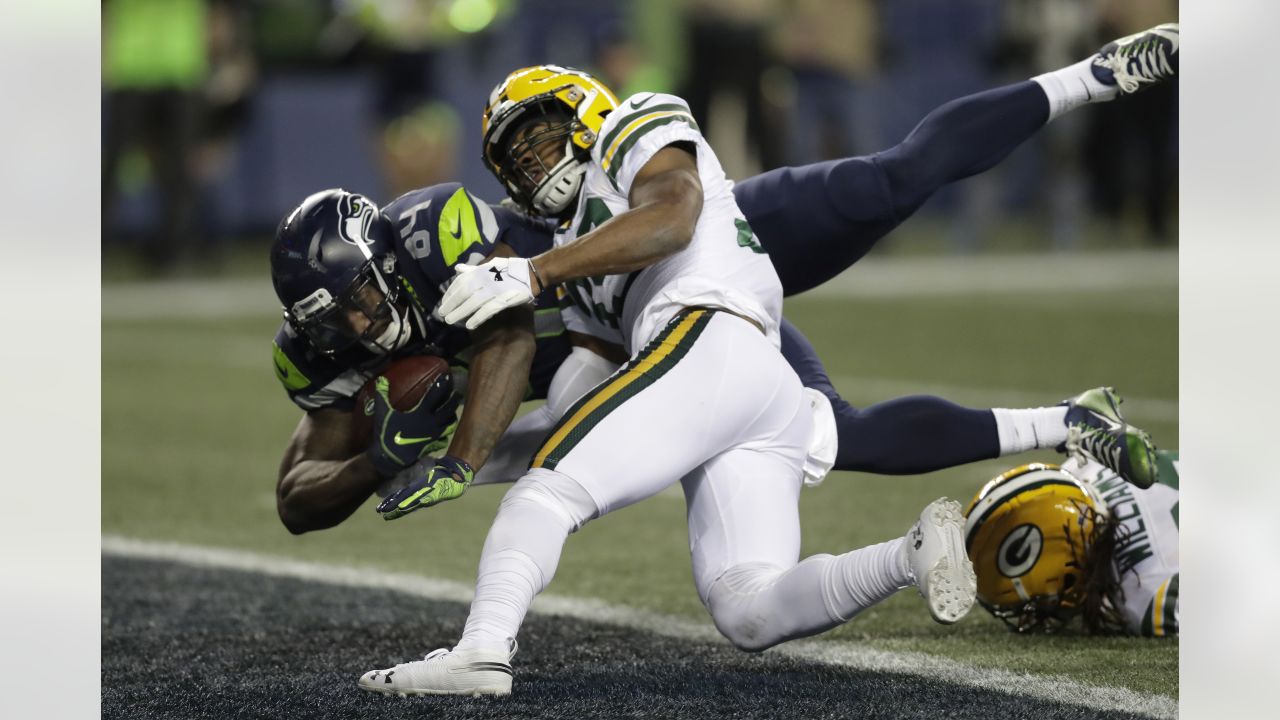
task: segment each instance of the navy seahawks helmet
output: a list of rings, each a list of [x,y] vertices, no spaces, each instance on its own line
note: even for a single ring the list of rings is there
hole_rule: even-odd
[[[288,323],[320,353],[329,357],[359,343],[374,352],[387,353],[407,344],[412,328],[405,309],[396,308],[400,282],[397,274],[394,247],[395,230],[392,222],[369,198],[340,189],[328,189],[309,196],[279,223],[270,254],[272,282]]]

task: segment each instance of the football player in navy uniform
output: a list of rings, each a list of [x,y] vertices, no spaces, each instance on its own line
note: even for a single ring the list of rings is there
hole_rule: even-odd
[[[287,318],[274,342],[276,373],[296,404],[307,411],[286,451],[277,488],[281,519],[295,533],[340,523],[388,478],[430,489],[413,508],[457,497],[476,476],[473,469],[491,461],[479,481],[515,480],[534,447],[567,404],[611,372],[626,353],[564,329],[553,292],[539,293],[532,307],[513,307],[502,323],[485,323],[479,335],[447,326],[431,315],[457,264],[474,265],[492,256],[533,257],[551,247],[552,227],[527,206],[525,214],[485,203],[454,183],[411,191],[380,210],[366,198],[337,190],[315,194],[283,220],[272,250],[272,277]],[[1173,24],[1117,41],[1083,63],[1028,81],[952,101],[931,113],[902,143],[882,153],[768,172],[738,184],[733,192],[762,250],[768,253],[788,295],[816,286],[853,264],[943,185],[989,169],[1056,115],[1082,104],[1111,99],[1175,74],[1178,30]],[[1150,485],[1156,473],[1147,436],[1122,422],[1112,392],[1092,390],[1064,406],[1029,409],[968,409],[931,396],[911,396],[857,410],[838,396],[807,339],[785,321],[780,329],[783,353],[812,393],[816,419],[825,416],[829,436],[812,454],[814,481],[831,468],[893,474],[919,473],[1072,440],[1071,449],[1113,458],[1114,470],[1139,485]],[[351,409],[356,391],[393,358],[422,353],[443,355],[453,365],[453,377],[442,379],[413,413],[397,413],[380,394],[374,400],[375,438],[354,438]],[[548,407],[518,420],[495,456],[497,441],[522,399],[551,397]],[[528,374],[525,391],[488,397],[491,377]],[[454,381],[473,389],[455,431]],[[400,446],[395,437],[431,439]]]

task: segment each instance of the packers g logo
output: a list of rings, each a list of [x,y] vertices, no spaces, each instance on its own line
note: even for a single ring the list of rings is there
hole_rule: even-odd
[[[1009,578],[1017,578],[1030,571],[1040,556],[1043,545],[1043,537],[1039,528],[1033,524],[1024,524],[1013,529],[1001,543],[997,556],[997,568],[1002,575]]]

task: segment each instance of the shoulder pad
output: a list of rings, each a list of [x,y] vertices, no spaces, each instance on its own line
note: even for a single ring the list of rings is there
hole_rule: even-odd
[[[287,322],[283,323],[273,342],[273,362],[276,376],[283,386],[290,399],[301,408],[308,411],[326,407],[346,408],[352,405],[356,393],[370,375],[353,366],[348,367],[332,359],[324,357],[313,351],[303,338],[297,336]]]
[[[639,93],[628,98],[607,119],[601,129],[601,140],[592,147],[592,157],[616,188],[628,184],[620,180],[621,171],[633,147],[644,138],[660,128],[671,126],[682,127],[694,133],[700,132],[686,102],[677,96],[663,93]]]
[[[460,183],[445,183],[413,191],[402,196],[386,206],[384,210],[396,225],[399,237],[397,252],[402,261],[413,264],[436,288],[452,279],[454,266],[460,262],[475,263],[490,255],[504,228],[490,206],[470,193]]]

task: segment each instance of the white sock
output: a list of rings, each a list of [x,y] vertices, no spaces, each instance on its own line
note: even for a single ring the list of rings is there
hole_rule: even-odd
[[[1118,87],[1104,84],[1095,78],[1091,70],[1093,57],[1066,67],[1031,78],[1042,87],[1048,99],[1050,107],[1049,116],[1050,121],[1059,116],[1082,105],[1092,102],[1103,102],[1113,100],[1118,94]]]
[[[706,603],[719,630],[737,646],[745,650],[758,651],[788,640],[810,636],[843,624],[865,609],[885,599],[910,584],[901,538],[836,556],[815,554],[787,570],[764,563],[745,563],[730,568],[713,584]]]
[[[1065,421],[1067,406],[1024,409],[1014,409],[992,408],[996,422],[1001,455],[1016,453],[1035,449],[1054,448],[1066,441],[1067,431]]]
[[[594,502],[582,487],[564,475],[538,469],[523,477],[504,498],[483,547],[477,578],[476,592],[462,637],[455,649],[480,648],[506,648],[510,639],[515,638],[533,599],[553,578],[566,538],[597,513]]]
[[[829,609],[846,621],[862,610],[879,602],[911,584],[909,562],[903,549],[904,537],[856,550],[835,558],[833,577],[824,586]]]

